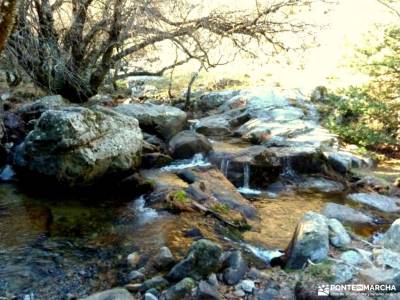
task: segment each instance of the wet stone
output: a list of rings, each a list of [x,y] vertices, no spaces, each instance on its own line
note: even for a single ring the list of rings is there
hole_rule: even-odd
[[[224,282],[229,285],[234,285],[240,282],[243,278],[247,271],[248,267],[240,251],[233,251],[227,258],[224,264],[228,267],[224,270],[223,274]]]
[[[147,280],[140,286],[139,291],[143,293],[152,288],[156,289],[160,291],[166,288],[169,284],[169,283],[166,279],[161,276],[157,276]]]
[[[171,266],[175,263],[175,260],[169,248],[167,247],[162,247],[154,258],[154,266],[158,269],[160,270],[165,269]]]
[[[363,260],[364,260],[362,256],[359,252],[352,250],[348,250],[350,251],[343,252],[340,257],[341,260],[346,264],[354,266],[362,264]]]
[[[193,288],[195,288],[196,284],[194,280],[190,278],[185,278],[173,286],[168,289],[164,295],[165,300],[179,300],[184,299],[185,296],[190,294]]]
[[[203,278],[216,271],[220,268],[220,262],[219,260],[222,252],[220,246],[208,240],[203,239],[196,242],[190,247],[188,255],[171,269],[167,276],[170,280],[175,281],[181,280],[186,277],[191,277],[194,279],[199,279]]]
[[[196,295],[196,299],[199,300],[217,300],[221,299],[221,297],[216,287],[212,285],[207,282],[202,280],[199,284],[197,290]]]
[[[144,275],[144,274],[138,271],[134,270],[135,271],[130,272],[128,276],[129,281],[134,282],[143,281],[145,276]]]
[[[252,293],[255,288],[255,286],[254,281],[250,280],[246,279],[248,280],[243,280],[239,283],[239,287],[244,291],[247,293]]]
[[[339,248],[344,247],[350,244],[351,243],[351,239],[345,228],[343,226],[337,219],[329,219],[328,222],[329,229],[330,231],[329,235],[330,241],[332,245]]]

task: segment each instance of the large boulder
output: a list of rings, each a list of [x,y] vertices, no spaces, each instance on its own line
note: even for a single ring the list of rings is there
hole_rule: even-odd
[[[186,257],[173,267],[168,274],[167,278],[172,281],[177,281],[181,280],[186,277],[190,277],[197,280],[204,278],[206,278],[209,274],[217,272],[221,266],[220,257],[222,253],[221,247],[213,242],[205,239],[201,239],[193,244],[190,248],[188,253]]]
[[[22,144],[17,148],[15,156],[15,164],[20,170],[29,175],[34,174],[68,187],[79,187],[91,185],[103,177],[118,177],[125,173],[131,173],[140,164],[140,160],[143,138],[136,119],[118,113],[104,108],[93,110],[81,107],[71,107],[58,110],[49,110],[43,113],[39,119],[33,131],[30,132]]]
[[[204,135],[196,133],[192,131],[187,130],[179,133],[172,138],[169,143],[169,148],[171,153],[174,158],[183,159],[191,158],[197,153],[201,153],[206,154],[212,149],[212,145],[208,139]]]
[[[240,91],[234,91],[236,90],[231,91],[229,90],[227,91],[206,93],[200,96],[196,103],[201,110],[205,111],[217,108],[225,102],[234,97],[240,94]]]
[[[260,144],[267,141],[270,137],[271,133],[270,127],[267,121],[263,119],[256,118],[248,121],[241,126],[235,131],[235,135],[240,136],[243,140],[251,142],[255,144]]]
[[[354,168],[368,168],[372,166],[371,161],[367,158],[361,157],[345,151],[328,151],[323,153],[324,155],[331,166],[335,170],[340,173],[344,174],[348,172]]]
[[[186,127],[187,117],[186,113],[179,109],[168,105],[157,105],[149,103],[143,104],[121,104],[114,108],[117,111],[123,114],[136,118],[139,122],[140,127],[146,132],[153,133],[167,140],[171,138]]]
[[[309,260],[313,262],[321,262],[327,258],[329,249],[329,231],[326,217],[313,212],[307,212],[303,217],[299,223],[287,251],[288,255],[288,259],[286,267],[290,269],[300,269],[304,267]]]
[[[199,120],[196,124],[196,131],[207,136],[228,136],[232,134],[231,127],[231,125],[227,116],[223,115],[213,115],[215,116],[206,117]]]

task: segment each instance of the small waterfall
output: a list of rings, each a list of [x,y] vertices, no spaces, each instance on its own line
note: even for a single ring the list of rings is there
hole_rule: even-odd
[[[243,186],[238,189],[239,192],[243,194],[254,195],[260,195],[261,193],[261,191],[253,189],[250,188],[250,167],[248,163],[244,163],[243,168]]]
[[[145,207],[145,200],[143,195],[142,195],[134,201],[134,209],[136,213],[136,219],[139,224],[145,224],[150,222],[155,219],[159,216],[156,210],[152,208],[149,207]]]
[[[250,169],[248,163],[245,163],[244,166],[244,174],[243,172],[244,180],[243,187],[245,188],[249,188],[250,174]]]
[[[290,157],[283,157],[281,162],[282,164],[282,170],[280,176],[287,179],[293,179],[297,178],[297,175],[295,171],[293,170],[291,161]]]
[[[228,178],[228,174],[230,161],[231,160],[223,158],[221,162],[221,164],[220,169],[223,174],[226,178]]]
[[[170,165],[161,168],[161,171],[176,171],[188,168],[199,166],[209,166],[211,165],[204,156],[203,154],[197,152],[191,160],[183,160],[177,161]]]
[[[297,102],[299,106],[305,107],[307,110],[307,114],[309,119],[312,121],[316,123],[318,123],[320,119],[320,116],[318,111],[315,105],[309,101],[304,100],[304,98],[302,97],[296,97],[296,102]]]
[[[192,119],[194,120],[190,120],[188,121],[190,125],[190,131],[195,132],[198,124],[200,122],[196,119]]]

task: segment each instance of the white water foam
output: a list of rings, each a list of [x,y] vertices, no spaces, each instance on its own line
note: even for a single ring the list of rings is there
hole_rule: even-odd
[[[243,246],[253,253],[255,256],[266,262],[270,262],[273,258],[280,257],[285,254],[280,250],[269,250],[258,247],[251,245],[247,244],[243,244]]]
[[[262,192],[259,190],[243,187],[241,187],[237,189],[241,194],[252,195],[260,195]]]
[[[211,165],[206,159],[203,154],[198,153],[198,154],[193,155],[195,156],[190,160],[183,160],[177,161],[170,165],[164,167],[159,170],[163,171],[167,171],[165,172],[171,171],[175,171],[193,167],[200,166],[209,166]]]
[[[244,178],[243,187],[238,188],[238,191],[243,194],[252,195],[260,195],[262,191],[250,188],[250,168],[248,164],[246,163],[245,162],[243,169],[243,176]]]
[[[134,209],[136,213],[136,221],[140,224],[145,224],[150,222],[158,218],[160,216],[159,215],[155,209],[149,207],[145,207],[145,200],[143,195],[142,195],[134,201]]]
[[[230,161],[231,160],[223,158],[221,162],[221,164],[220,169],[223,174],[226,178],[228,178],[228,174]]]

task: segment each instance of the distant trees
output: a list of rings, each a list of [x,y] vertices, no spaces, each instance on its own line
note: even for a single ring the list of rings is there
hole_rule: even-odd
[[[246,8],[210,9],[201,5],[202,1],[176,0],[21,0],[19,16],[15,32],[10,39],[7,51],[37,84],[51,92],[60,94],[74,102],[84,102],[98,91],[100,86],[112,68],[117,68],[123,59],[143,59],[145,51],[157,47],[159,43],[168,41],[170,46],[178,49],[181,54],[179,59],[171,58],[171,64],[154,71],[147,70],[145,60],[142,67],[125,75],[146,74],[161,74],[177,65],[181,65],[191,60],[198,60],[206,68],[227,62],[224,53],[217,55],[211,54],[216,47],[224,43],[238,51],[252,52],[250,45],[266,46],[269,52],[279,51],[304,46],[300,43],[294,44],[285,43],[294,35],[301,35],[300,41],[310,32],[310,25],[297,17],[298,13],[310,9],[316,0],[279,0],[248,3]]]
[[[20,0],[0,0],[0,53],[2,52],[6,44],[8,38],[14,26],[15,19],[18,11],[18,7]]]

